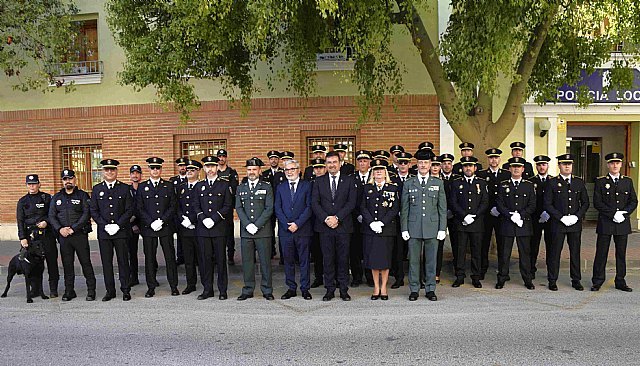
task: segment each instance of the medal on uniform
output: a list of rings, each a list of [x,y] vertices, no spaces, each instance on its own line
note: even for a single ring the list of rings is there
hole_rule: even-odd
[[[383,207],[388,207],[389,206],[387,201],[384,201],[382,204]]]
[[[608,182],[606,185],[605,183],[605,188],[608,189],[610,188],[610,184]]]
[[[511,190],[507,187],[505,190],[506,193],[509,193],[510,191]]]

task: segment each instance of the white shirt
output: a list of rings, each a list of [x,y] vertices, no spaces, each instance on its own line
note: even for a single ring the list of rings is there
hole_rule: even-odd
[[[149,178],[151,179],[149,179],[152,184],[152,185],[157,186],[157,185],[160,181],[160,179],[156,180]]]
[[[294,191],[297,191],[297,186],[299,182],[299,178],[297,178],[293,181],[289,181],[289,186],[290,188],[292,183],[294,187]]]
[[[560,175],[560,177],[566,180],[568,180],[568,183],[571,183],[571,175],[566,176],[564,175]]]
[[[618,179],[619,181],[620,177],[620,174],[618,174],[614,176],[614,175],[610,173],[608,174],[612,177],[611,178],[615,180],[616,179]]]
[[[518,179],[511,179],[514,185],[516,184],[516,181],[518,185],[521,183],[522,179],[522,178]]]
[[[116,182],[115,180],[111,182],[109,182],[105,181],[105,183],[108,189],[110,189],[114,187]]]
[[[362,181],[364,180],[365,183],[368,182],[369,171],[368,171],[363,175],[360,171],[359,174],[359,180]]]
[[[427,180],[428,182],[429,175],[423,176],[422,176],[419,172],[417,176],[419,180],[420,185],[421,184],[422,184],[424,178],[426,184]]]
[[[337,190],[339,183],[340,173],[338,170],[338,172],[335,176],[335,184],[336,190]],[[331,188],[332,183],[333,185],[334,176],[329,173],[329,182]]]
[[[255,188],[257,184],[259,181],[259,179],[253,180],[249,180],[248,178],[249,187],[251,188]]]
[[[217,178],[217,176],[212,179],[207,177],[207,181],[208,185],[213,185],[215,182]]]

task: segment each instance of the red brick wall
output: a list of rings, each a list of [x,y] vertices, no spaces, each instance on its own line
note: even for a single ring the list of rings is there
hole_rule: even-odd
[[[59,173],[61,169],[60,146],[72,144],[76,145],[101,141],[104,156],[118,159],[125,168],[135,163],[143,165],[148,156],[160,156],[169,162],[163,172],[166,179],[176,173],[172,162],[180,153],[180,141],[202,139],[226,139],[230,166],[238,169],[240,176],[244,176],[242,169],[245,160],[253,155],[264,158],[267,151],[272,149],[293,151],[304,166],[307,162],[305,147],[306,136],[356,135],[356,149],[386,149],[395,144],[400,144],[413,153],[421,141],[432,141],[439,150],[439,111],[436,97],[429,95],[414,95],[401,98],[397,101],[397,111],[390,105],[385,105],[381,121],[368,123],[354,130],[357,113],[357,107],[352,97],[321,97],[308,100],[303,108],[298,98],[256,99],[246,117],[236,109],[231,109],[226,101],[203,102],[202,109],[192,115],[193,120],[186,125],[181,125],[176,114],[168,112],[153,104],[74,108],[0,112],[0,188],[0,222],[7,223],[15,222],[15,206],[19,197],[25,194],[24,178],[27,173],[39,173],[43,191],[51,192],[61,188]],[[128,181],[128,169],[120,169],[120,179]]]

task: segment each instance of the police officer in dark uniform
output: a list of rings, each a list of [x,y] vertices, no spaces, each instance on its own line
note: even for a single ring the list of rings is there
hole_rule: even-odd
[[[28,246],[28,239],[32,233],[36,232],[41,233],[39,236],[42,242],[49,279],[50,298],[54,298],[58,296],[59,271],[57,260],[58,256],[58,251],[56,243],[55,235],[49,223],[48,213],[50,208],[51,199],[51,195],[40,191],[40,182],[37,174],[31,174],[26,176],[26,185],[29,192],[18,201],[16,218],[18,230],[18,236],[22,246],[24,247]],[[40,289],[43,289],[40,283]]]
[[[270,168],[263,171],[261,175],[261,179],[270,183],[273,187],[274,183],[274,178],[276,174],[280,172],[284,172],[284,170],[279,167],[281,157],[281,153],[274,150],[272,150],[267,153],[267,157],[269,161]]]
[[[533,235],[531,239],[531,249],[530,253],[531,263],[531,278],[535,280],[535,275],[537,271],[537,259],[539,254],[540,242],[544,234],[544,238],[546,253],[550,253],[551,238],[550,215],[544,210],[544,192],[548,182],[554,176],[548,175],[548,163],[552,160],[547,155],[539,155],[533,158],[536,165],[537,174],[528,180],[533,183],[536,194],[536,211],[532,217],[533,231]]]
[[[463,167],[463,176],[457,178],[451,182],[450,201],[456,227],[455,231],[458,235],[457,244],[457,252],[454,258],[456,279],[451,287],[459,287],[464,283],[465,273],[465,257],[468,245],[470,249],[471,257],[472,284],[476,288],[481,288],[482,272],[481,262],[482,236],[484,229],[484,221],[489,204],[487,185],[486,181],[476,176],[477,158],[471,156],[461,157],[460,162]]]
[[[551,217],[552,244],[550,253],[547,253],[547,261],[549,290],[558,291],[557,283],[561,254],[566,236],[570,253],[570,273],[573,288],[579,291],[584,289],[580,282],[581,278],[580,265],[580,254],[582,222],[589,206],[589,200],[585,185],[583,180],[572,175],[574,157],[570,154],[564,154],[557,157],[560,174],[549,181],[544,198],[544,207]]]
[[[175,160],[175,162],[178,168],[178,175],[170,177],[169,180],[173,185],[177,194],[178,187],[182,184],[187,181],[186,168],[187,162],[190,160],[186,157],[182,157]],[[176,254],[177,258],[176,263],[178,266],[184,264],[184,258],[181,237],[177,235],[176,246]],[[175,222],[175,226],[178,227],[179,221]]]
[[[447,229],[449,232],[449,236],[453,257],[453,267],[455,270],[455,260],[457,256],[457,248],[458,236],[456,232],[457,228],[455,221],[453,212],[451,210],[451,201],[452,182],[460,176],[452,172],[454,156],[451,154],[445,153],[440,156],[439,160],[441,161],[441,172],[440,177],[443,181],[447,198]]]
[[[75,173],[72,169],[64,169],[61,175],[64,187],[53,196],[48,215],[50,224],[58,234],[64,274],[65,290],[62,300],[69,301],[77,297],[74,287],[75,278],[74,263],[74,254],[78,257],[87,286],[87,301],[94,301],[96,297],[96,280],[90,258],[88,235],[91,231],[90,216],[90,199],[88,194],[77,187]]]
[[[470,156],[474,156],[474,144],[469,142],[462,142],[459,146],[461,153],[461,157]],[[462,166],[459,161],[458,163],[454,164],[453,169],[453,173],[463,176]],[[476,171],[479,172],[483,170],[482,164],[478,162],[476,165],[477,168]]]
[[[400,230],[400,225],[398,225],[394,249],[392,255],[393,264],[391,268],[391,274],[395,280],[391,287],[392,289],[396,289],[404,285],[404,279],[405,275],[404,266],[404,262],[407,257],[408,247],[408,242],[402,238]],[[398,169],[397,176],[391,180],[398,186],[400,198],[402,194],[402,190],[405,182],[416,175],[410,173],[410,165],[413,154],[406,152],[396,153],[398,162]]]
[[[387,170],[390,172],[394,173],[394,175],[397,175],[398,169],[398,165],[397,154],[405,151],[404,147],[400,145],[392,145],[389,150],[391,157]]]
[[[217,156],[207,156],[202,159],[206,175],[205,179],[196,184],[194,206],[198,222],[197,229],[199,252],[198,256],[201,281],[204,288],[202,294],[198,296],[199,301],[214,296],[213,285],[213,260],[218,271],[217,280],[217,285],[219,292],[219,300],[227,300],[228,277],[227,266],[225,259],[226,234],[229,226],[226,222],[233,219],[233,212],[232,187],[226,176],[219,176],[218,164],[219,160]]]
[[[117,169],[119,162],[114,159],[105,159],[100,162],[102,167],[104,181],[94,186],[92,190],[91,205],[91,215],[98,227],[98,238],[106,291],[102,301],[109,301],[116,297],[116,292],[113,267],[113,254],[115,249],[118,266],[120,287],[123,294],[123,301],[131,300],[129,280],[130,280],[128,257],[128,241],[130,229],[130,219],[133,213],[133,205],[129,186],[117,180]]]
[[[489,167],[485,170],[479,170],[477,174],[479,178],[486,181],[489,194],[489,207],[484,222],[484,231],[482,241],[482,248],[481,279],[484,279],[489,266],[489,253],[491,245],[492,236],[495,232],[495,235],[498,259],[502,257],[502,247],[500,244],[502,241],[500,234],[500,223],[499,212],[496,205],[496,201],[500,182],[504,181],[509,179],[511,175],[509,171],[500,168],[500,156],[503,152],[497,148],[492,148],[485,151],[488,159],[488,163]]]
[[[521,142],[512,142],[510,145],[511,149],[512,157],[516,157],[523,158],[523,151],[527,145]],[[525,162],[524,169],[523,178],[528,180],[534,176],[534,172],[532,164],[529,162]],[[504,163],[502,168],[506,170],[510,170],[509,169],[508,163]]]
[[[357,187],[357,192],[356,207],[353,212],[354,220],[354,231],[351,242],[350,249],[350,259],[349,264],[352,276],[351,287],[359,287],[362,282],[363,272],[367,278],[367,282],[373,285],[373,279],[369,270],[363,271],[363,234],[362,216],[360,212],[360,205],[362,198],[362,193],[365,185],[369,183],[371,176],[371,153],[366,150],[360,150],[355,153],[357,164],[357,171],[354,175]]]
[[[312,160],[309,166],[306,167],[304,171],[303,178],[305,180],[311,180],[314,175],[314,167],[312,161],[318,159],[324,160],[327,150],[326,146],[320,145],[314,145],[310,147],[312,154]]]
[[[500,230],[502,241],[497,244],[502,246],[501,257],[498,264],[499,269],[496,289],[502,289],[509,276],[509,267],[514,238],[517,242],[519,257],[519,268],[526,288],[532,290],[536,287],[532,284],[530,250],[530,241],[533,233],[532,216],[535,212],[536,206],[535,188],[532,183],[523,178],[525,161],[523,158],[513,157],[508,160],[511,178],[500,183],[496,204],[499,211],[501,220]]]
[[[182,240],[185,265],[185,272],[187,284],[186,288],[182,292],[183,295],[190,294],[196,290],[197,278],[197,269],[196,271],[198,246],[196,232],[197,218],[194,203],[197,194],[195,187],[199,180],[199,175],[202,164],[195,160],[187,160],[186,166],[187,180],[179,185],[177,192],[177,219],[178,225],[177,236]]]
[[[218,159],[218,177],[225,179],[228,181],[231,188],[232,197],[232,203],[235,199],[236,190],[239,184],[238,172],[227,165],[228,152],[224,149],[219,149],[216,155]],[[234,219],[223,221],[227,226],[226,242],[227,250],[227,257],[230,265],[234,265],[235,247],[235,236]]]
[[[315,229],[312,238],[310,252],[313,263],[314,279],[310,286],[312,288],[316,288],[323,285],[323,276],[324,270],[323,263],[323,259],[320,242],[319,233]],[[315,180],[326,173],[326,165],[324,159],[317,158],[310,161],[313,168],[313,174],[310,181],[315,185]],[[313,213],[312,211],[312,220],[314,220]]]
[[[621,174],[622,161],[624,157],[622,153],[614,152],[605,156],[609,172],[606,176],[600,177],[596,180],[594,192],[594,206],[598,211],[597,235],[596,250],[593,269],[592,285],[591,290],[598,291],[604,282],[607,257],[612,236],[615,244],[616,267],[615,288],[622,291],[629,292],[633,291],[625,282],[626,270],[626,252],[628,236],[631,232],[630,215],[637,208],[638,202],[632,179]]]
[[[139,284],[138,275],[138,253],[139,239],[141,231],[140,229],[141,225],[138,212],[137,213],[138,186],[140,185],[142,177],[142,168],[138,165],[132,165],[130,168],[130,181],[131,183],[129,187],[132,198],[133,214],[130,220],[130,224],[131,230],[128,241],[129,254],[128,257],[130,273],[130,279],[129,283],[130,287],[134,286]]]
[[[434,147],[434,143],[427,141],[420,143],[417,151],[426,151],[435,155],[433,151]],[[417,164],[414,164],[409,170],[410,174],[414,175],[414,176],[418,174],[418,168]]]
[[[145,273],[148,290],[144,296],[148,298],[155,296],[155,288],[159,285],[156,279],[157,268],[155,260],[159,243],[162,248],[166,264],[166,273],[172,296],[177,296],[181,293],[177,290],[178,282],[176,259],[173,240],[176,207],[177,203],[173,184],[161,178],[163,159],[156,157],[147,158],[150,175],[149,179],[139,186],[138,191],[137,210],[142,225],[141,232],[143,239],[143,248],[145,256]]]
[[[352,164],[344,160],[348,149],[348,145],[339,143],[334,145],[333,150],[339,154],[340,164],[341,164],[340,169],[340,173],[344,175],[350,175],[354,174],[355,170],[355,166]]]

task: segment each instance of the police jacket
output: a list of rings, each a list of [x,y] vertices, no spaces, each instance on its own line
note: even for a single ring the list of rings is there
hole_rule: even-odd
[[[84,191],[76,187],[69,195],[64,188],[53,196],[49,211],[49,220],[55,232],[58,233],[61,228],[66,227],[71,227],[75,235],[81,233],[85,235],[92,231],[90,221],[90,196]]]
[[[133,199],[132,199],[129,186],[119,181],[115,181],[113,187],[109,189],[106,182],[99,183],[93,187],[90,208],[92,216],[98,227],[98,239],[116,239],[127,238],[130,234],[130,220],[133,213]],[[105,230],[106,224],[116,224],[121,228],[114,235],[110,235]]]
[[[46,221],[48,225],[44,230],[44,232],[51,232],[49,222],[48,215],[51,199],[51,194],[40,192],[36,194],[27,194],[18,200],[16,219],[17,223],[19,240],[28,239],[32,231],[36,228],[36,224],[42,221]]]

